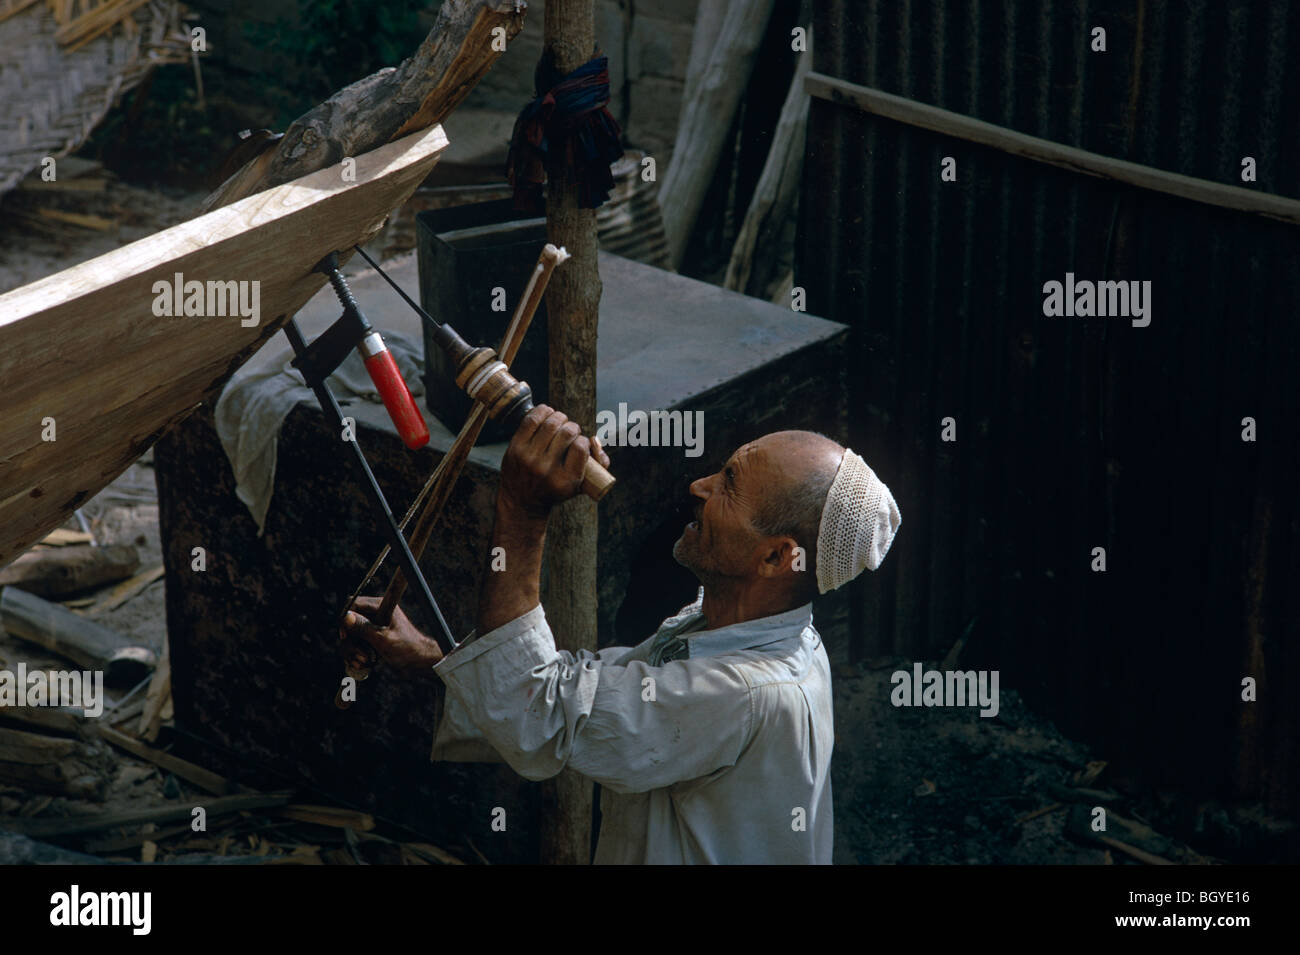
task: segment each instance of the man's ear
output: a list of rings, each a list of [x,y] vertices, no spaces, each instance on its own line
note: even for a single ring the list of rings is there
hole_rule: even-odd
[[[758,569],[759,577],[776,577],[792,571],[792,566],[802,553],[794,539],[789,537],[770,538],[764,542]]]

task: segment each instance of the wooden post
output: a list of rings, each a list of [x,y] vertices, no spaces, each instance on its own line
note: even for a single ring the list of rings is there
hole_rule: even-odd
[[[748,83],[775,1],[769,0],[702,0],[697,17],[686,81],[688,98],[684,98],[672,158],[660,187],[659,200],[674,269],[680,267],[695,224],[724,147],[731,124]]]
[[[804,88],[804,80],[810,68],[812,53],[810,49],[800,54],[766,161],[735,243],[724,282],[726,288],[761,297],[770,279],[779,250],[780,230],[794,209],[801,180],[809,105],[809,98]]]
[[[596,410],[596,357],[598,310],[602,287],[598,271],[595,209],[579,209],[577,186],[568,170],[552,175],[547,191],[548,241],[567,250],[573,259],[555,273],[547,293],[549,332],[549,403],[578,423],[586,435],[594,434]],[[554,512],[548,528],[547,562],[548,576],[542,601],[559,649],[595,649],[597,636],[596,571],[597,523],[595,503],[582,495]],[[544,785],[542,796],[541,861],[554,864],[589,864],[593,789],[591,782],[567,771]],[[546,0],[543,49],[551,51],[558,73],[567,74],[593,57],[594,45],[593,0]]]

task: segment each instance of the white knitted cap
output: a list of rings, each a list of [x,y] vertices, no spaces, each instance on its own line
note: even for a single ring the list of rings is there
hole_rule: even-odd
[[[824,506],[818,537],[816,567],[819,592],[824,594],[854,579],[864,568],[875,570],[883,560],[901,523],[901,515],[891,492],[859,455],[846,449]]]

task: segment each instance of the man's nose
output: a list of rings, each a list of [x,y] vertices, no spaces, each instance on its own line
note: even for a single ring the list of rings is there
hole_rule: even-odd
[[[690,484],[689,491],[691,495],[701,499],[707,500],[710,491],[712,476],[708,476],[696,480]]]

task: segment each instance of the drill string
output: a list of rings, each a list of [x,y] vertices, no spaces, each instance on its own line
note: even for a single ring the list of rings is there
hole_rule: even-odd
[[[569,258],[568,252],[548,244],[543,250],[501,344],[501,360],[509,366],[522,342],[522,333],[515,335],[516,329],[521,327],[526,330],[539,304],[554,268]],[[464,462],[456,463],[458,459],[467,457],[487,419],[486,408],[476,402],[471,416],[463,426],[455,442],[411,504],[399,525],[404,531],[449,466],[462,467]],[[386,544],[348,601],[344,612],[353,606],[357,597],[365,590],[390,552],[391,547]],[[361,253],[399,293],[414,308],[435,327],[442,327],[410,299],[359,247]],[[419,542],[413,534],[411,540],[417,560],[427,545],[427,532]]]
[[[412,300],[398,284],[358,245],[354,247],[361,255],[422,319],[435,329],[439,329],[443,326]],[[414,499],[399,523],[400,528],[405,529],[430,492],[438,474],[436,470]],[[512,321],[510,328],[518,321],[521,311],[533,296],[536,285],[543,269],[545,250],[531,276]],[[348,602],[349,607],[378,571],[392,548],[386,544],[377,558],[372,564],[359,587]],[[556,250],[558,258],[553,265],[559,265],[570,256],[563,248]],[[550,273],[548,269],[537,293],[538,299],[549,281]],[[510,330],[508,328],[500,347],[506,349]],[[508,358],[503,355],[502,359],[508,366],[513,359],[513,355]],[[468,422],[462,428],[462,436],[468,429]]]
[[[479,435],[489,416],[487,406],[476,401],[472,411],[453,445],[442,459],[402,523],[403,528],[422,497],[429,496],[409,543],[417,562],[426,547],[433,527],[441,513]],[[548,243],[544,248],[502,342],[500,356],[503,363],[512,362],[554,269],[569,257],[563,248],[557,249]],[[395,574],[372,621],[380,627],[391,623],[392,613],[408,583],[400,567]],[[352,662],[345,665],[346,676],[365,681],[378,660],[376,652],[366,643],[353,646],[362,652],[365,662],[359,665]],[[362,583],[351,596],[344,610],[344,617],[381,565],[389,550],[386,546]],[[346,710],[351,704],[343,696],[343,683],[335,696],[335,706]],[[353,641],[345,640],[345,646],[352,645]]]
[[[433,317],[411,298],[407,294],[364,250],[358,243],[354,248],[372,267],[424,321],[437,329],[443,327]]]
[[[476,402],[471,418],[478,416],[471,429],[469,420],[462,430],[468,436],[459,458],[443,476],[430,479],[433,487],[428,500],[410,535],[410,542],[418,558],[426,549],[434,527],[445,506],[458,475],[489,416],[488,406]],[[522,343],[554,269],[569,257],[566,251],[548,243],[544,248],[502,342],[499,358],[507,368],[512,363]],[[407,585],[403,569],[397,568],[381,603],[378,615],[381,625],[389,620]]]
[[[433,528],[488,418],[487,407],[476,401],[469,417],[452,445],[412,503],[399,525],[404,532],[417,510],[424,508],[409,537],[412,551],[418,560],[426,549]],[[498,358],[508,366],[512,364],[555,268],[570,257],[567,252],[548,243],[543,249],[501,343]],[[383,627],[390,622],[392,613],[406,586],[405,576],[399,567],[385,593],[380,609],[373,621]],[[386,544],[348,600],[343,611],[349,611],[377,573],[391,550]],[[358,251],[420,316],[435,327],[442,327],[421,308],[358,246]]]

